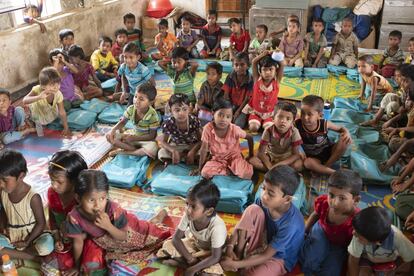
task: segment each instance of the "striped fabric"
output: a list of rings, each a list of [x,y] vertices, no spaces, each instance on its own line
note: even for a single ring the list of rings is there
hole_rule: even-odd
[[[194,80],[194,78],[191,73],[188,67],[186,68],[181,72],[176,72],[176,71],[170,64],[167,68],[167,75],[173,80],[174,84],[174,94],[180,93],[183,94],[187,95],[189,98],[190,102],[195,103],[196,99],[193,88]]]
[[[136,109],[134,105],[132,105],[128,107],[123,116],[126,119],[131,120],[135,127],[135,134],[139,136],[142,135],[148,134],[151,130],[157,130],[157,129],[160,125],[160,118],[158,114],[154,108],[153,107],[149,107],[149,109],[142,119],[141,120],[137,122],[136,119]]]

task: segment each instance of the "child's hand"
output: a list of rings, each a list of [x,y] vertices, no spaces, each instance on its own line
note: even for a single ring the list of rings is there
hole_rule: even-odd
[[[38,23],[41,31],[41,33],[45,33],[47,30],[44,24],[40,22]]]
[[[106,138],[109,143],[113,144],[115,140],[115,132],[114,134],[111,130],[111,132],[106,134]]]
[[[190,266],[195,265],[199,260],[193,256],[191,256],[191,258],[186,260],[187,264]]]
[[[65,59],[63,55],[59,53],[57,56],[58,61],[64,63],[65,61]]]
[[[191,150],[187,153],[186,164],[189,165],[193,165],[195,160],[195,152],[192,150]]]
[[[129,97],[129,93],[127,93],[123,92],[120,97],[120,101],[119,99],[120,104],[122,104],[126,102]]]
[[[352,139],[349,132],[348,131],[344,131],[341,133],[341,137],[345,143],[346,144],[348,145],[352,143]]]
[[[231,271],[236,272],[238,269],[235,261],[227,257],[222,261],[220,263],[224,271]]]
[[[288,65],[289,66],[291,67],[294,66],[294,61],[293,60],[289,60]]]
[[[62,271],[62,276],[76,276],[80,275],[80,273],[79,269],[75,268],[71,268],[71,269],[64,271]]]
[[[405,224],[405,226],[407,230],[411,230],[414,229],[414,210],[407,218]]]
[[[58,252],[60,252],[64,250],[64,245],[62,241],[60,240],[59,240],[55,242],[55,250]]]
[[[95,225],[101,228],[102,229],[107,229],[111,227],[112,225],[112,224],[107,213],[106,212],[102,212],[98,214],[96,219],[95,220]]]
[[[70,130],[71,129],[65,128],[67,129],[63,129],[62,134],[62,136],[67,137],[73,136],[72,135],[72,134]]]
[[[393,192],[395,193],[399,193],[403,192],[408,189],[409,189],[410,185],[409,185],[410,183],[406,181],[402,183],[398,183],[397,179],[391,183],[391,187]]]
[[[122,140],[125,141],[125,142],[130,144],[136,141],[136,136],[129,134],[125,134],[122,136]]]
[[[48,96],[53,94],[53,91],[49,90],[43,90],[40,95],[39,95],[41,99],[46,99]]]
[[[172,154],[172,163],[174,164],[178,164],[180,161],[180,154],[177,150],[173,150],[171,154]]]
[[[11,243],[18,249],[23,249],[28,247],[30,245],[25,241],[18,241]]]

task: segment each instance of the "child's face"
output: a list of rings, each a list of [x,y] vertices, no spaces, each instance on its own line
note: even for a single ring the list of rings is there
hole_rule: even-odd
[[[27,10],[27,16],[34,18],[38,18],[40,15],[38,9],[34,7],[33,7]]]
[[[413,101],[408,97],[407,96],[405,103],[405,109],[410,110],[412,109],[413,105]]]
[[[328,200],[329,208],[333,210],[335,214],[344,214],[351,213],[357,206],[358,200],[359,202],[359,197],[355,196],[350,193],[349,189],[341,189],[334,187],[328,187]]]
[[[216,19],[217,21],[216,15],[209,14],[207,18],[208,24],[211,25],[215,25],[216,23]]]
[[[140,55],[136,55],[136,53],[134,53],[124,52],[124,61],[129,68],[135,68],[137,65],[141,57]]]
[[[168,30],[168,27],[163,25],[159,25],[159,31],[162,35],[166,35]]]
[[[7,95],[1,94],[0,95],[0,113],[4,114],[8,112],[7,111],[11,104],[11,100],[10,99]]]
[[[297,24],[295,23],[297,22],[289,22],[288,25],[288,33],[291,34],[295,34],[299,33],[299,28]]]
[[[188,31],[189,31],[191,27],[191,23],[189,21],[183,20],[182,22],[182,26],[183,30],[187,32]]]
[[[231,22],[230,28],[233,34],[234,33],[240,33],[241,29],[241,25],[234,22],[232,24]]]
[[[184,70],[187,64],[187,61],[182,58],[173,58],[171,61],[173,69],[174,67],[176,71],[180,72]]]
[[[107,203],[107,198],[108,196],[106,191],[102,191],[94,190],[90,192],[83,195],[80,199],[80,206],[82,210],[93,218],[97,216],[99,214],[105,212],[105,208]]]
[[[135,26],[135,19],[131,18],[127,18],[124,23],[125,26],[127,30],[132,30]]]
[[[263,28],[256,28],[256,37],[259,41],[263,41],[266,37],[267,34]]]
[[[314,32],[319,34],[322,33],[322,32],[324,28],[324,26],[322,22],[314,22],[313,21],[312,26]]]
[[[281,207],[285,204],[290,202],[289,197],[285,196],[280,188],[276,186],[272,185],[271,186],[268,182],[264,181],[262,186],[263,190],[261,196],[261,201],[264,207],[268,208],[269,209],[276,209]]]
[[[283,110],[279,109],[281,110],[278,110],[274,117],[273,123],[274,123],[279,133],[283,134],[287,132],[292,126],[295,118],[291,112]]]
[[[414,41],[410,41],[409,44],[409,45],[408,49],[411,55],[414,55]]]
[[[59,91],[60,87],[60,83],[49,83],[49,84],[42,86],[43,90],[44,90],[55,93],[58,91]]]
[[[70,62],[75,65],[79,65],[82,61],[83,60],[79,57],[74,56],[70,56]]]
[[[242,76],[246,75],[247,71],[248,65],[246,61],[242,59],[234,59],[233,64],[233,68],[235,71],[237,75]]]
[[[57,172],[53,174],[49,174],[49,175],[51,182],[52,189],[58,194],[61,195],[66,193],[72,190],[73,189],[73,185],[72,185],[64,172]]]
[[[401,41],[398,37],[390,36],[389,35],[388,42],[389,47],[394,48],[394,47],[398,47]]]
[[[303,123],[308,129],[310,128],[312,129],[316,127],[318,120],[322,117],[322,113],[318,112],[314,107],[306,104],[302,104],[301,109],[301,119]]]
[[[343,21],[342,24],[341,32],[346,35],[352,34],[351,33],[353,29],[353,26],[351,22],[349,21]]]
[[[374,68],[374,66],[367,63],[367,62],[359,60],[357,64],[358,68],[358,72],[365,75],[369,75],[373,72]]]
[[[72,45],[74,44],[74,37],[72,35],[68,35],[62,39],[61,42],[64,48],[68,48]]]
[[[138,91],[135,95],[133,101],[135,108],[139,111],[147,111],[148,107],[151,105],[151,101],[148,99],[147,95]]]
[[[14,177],[15,176],[8,176],[0,178],[0,186],[1,190],[9,194],[15,191],[15,190],[19,184],[18,178]],[[20,176],[19,178],[22,177],[24,176]]]
[[[210,85],[214,85],[221,79],[221,75],[217,73],[217,71],[216,70],[212,68],[208,68],[206,72],[207,74],[207,80]]]
[[[220,109],[214,112],[214,123],[216,128],[221,129],[223,130],[228,128],[230,126],[233,116],[233,112],[231,108],[226,108],[228,109]]]
[[[99,48],[102,54],[107,54],[111,49],[111,43],[109,42],[102,41],[99,46]]]
[[[119,46],[124,46],[126,43],[128,39],[127,35],[123,33],[119,34],[118,35],[116,38],[116,42],[117,42]]]
[[[401,76],[402,78],[401,73],[399,70],[395,70],[394,75],[394,79],[399,87],[401,87]]]
[[[176,122],[183,123],[187,122],[190,111],[190,106],[185,104],[174,104],[173,106],[172,104],[171,110],[172,116],[175,118]]]
[[[186,209],[186,213],[190,221],[197,221],[206,217],[207,216],[206,211],[207,211],[204,207],[199,200],[195,199],[186,198],[186,205],[187,205]]]
[[[402,87],[404,91],[408,91],[410,86],[411,86],[412,81],[411,78],[410,78],[406,76],[401,75],[401,87]]]
[[[264,81],[271,81],[271,80],[275,79],[276,73],[276,67],[274,66],[270,66],[272,67],[262,67],[260,71],[260,75]]]

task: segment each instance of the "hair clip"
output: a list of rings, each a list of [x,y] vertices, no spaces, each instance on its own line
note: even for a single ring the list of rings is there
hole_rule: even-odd
[[[59,168],[66,171],[66,170],[67,169],[62,166],[58,164],[53,162],[49,162],[49,164]]]

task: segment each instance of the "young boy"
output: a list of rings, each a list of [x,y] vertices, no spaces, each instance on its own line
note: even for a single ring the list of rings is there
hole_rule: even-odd
[[[321,276],[340,275],[347,256],[347,247],[351,241],[353,232],[352,221],[353,217],[360,210],[357,206],[360,199],[360,194],[362,187],[362,178],[356,173],[347,169],[340,169],[330,176],[328,183],[328,195],[321,195],[315,201],[314,206],[314,210],[306,222],[305,231],[307,235],[299,256],[299,261],[302,266],[302,271],[307,275],[319,275]]]
[[[347,17],[342,21],[342,25],[341,30],[334,38],[331,53],[329,60],[329,64],[336,66],[340,65],[342,61],[348,68],[355,68],[357,62],[358,52],[358,39],[353,32],[353,22],[351,18]]]
[[[408,263],[414,261],[414,244],[409,241],[400,230],[391,224],[391,219],[388,213],[383,207],[369,207],[360,211],[353,219],[352,224],[354,228],[353,238],[348,248],[349,255],[348,264],[348,275],[351,276],[366,275],[370,275],[382,264],[389,266],[389,262],[393,263],[398,267],[393,271],[399,275],[409,275],[410,267]]]
[[[379,67],[382,76],[386,78],[390,78],[394,76],[394,72],[397,66],[403,63],[404,59],[404,53],[400,46],[401,41],[402,37],[402,33],[397,30],[393,30],[395,31],[390,32],[388,39],[388,47],[384,51],[383,55],[379,63]]]
[[[142,37],[142,31],[137,28],[135,28],[136,20],[136,19],[135,15],[131,13],[128,13],[123,16],[123,20],[125,27],[127,31],[127,42],[133,42],[139,46],[140,46]]]
[[[35,23],[38,24],[42,33],[46,32],[46,28],[43,22],[39,20],[39,17],[40,19],[43,8],[43,0],[38,0],[37,7],[36,5],[28,4],[24,10],[23,8],[23,18],[25,23],[31,24]]]
[[[120,63],[123,63],[120,61],[124,46],[125,46],[128,41],[128,34],[126,29],[122,28],[115,31],[115,43],[113,43],[111,50],[111,52],[115,59]]]
[[[101,82],[108,80],[117,76],[118,63],[113,56],[110,50],[112,46],[112,39],[106,36],[102,36],[99,40],[99,48],[92,53],[91,58],[91,63],[95,70],[98,78]]]
[[[303,164],[300,155],[300,148],[303,142],[298,130],[294,126],[294,121],[296,117],[297,110],[294,104],[287,102],[280,102],[275,106],[273,124],[265,129],[262,135],[258,151],[256,156],[250,159],[250,163],[254,166],[254,168],[265,172],[275,167],[282,165],[288,165],[298,171],[302,170]]]
[[[187,206],[185,215],[181,220],[172,239],[165,242],[157,254],[159,258],[168,258],[163,263],[169,265],[185,267],[185,275],[200,275],[198,273],[210,275],[223,275],[224,272],[219,263],[222,255],[222,250],[227,238],[227,230],[224,222],[215,211],[217,204],[220,199],[220,192],[215,184],[205,179],[203,179],[188,191],[186,200]]]
[[[412,37],[411,39],[410,37],[408,49],[409,50],[409,54],[406,59],[405,62],[406,63],[412,65],[414,65],[414,37]]]
[[[331,175],[336,171],[330,167],[338,160],[339,160],[348,147],[352,142],[352,140],[348,130],[344,127],[336,125],[329,121],[322,119],[323,115],[324,102],[321,97],[313,95],[308,95],[302,99],[301,106],[301,118],[296,120],[295,124],[298,129],[303,141],[303,145],[302,146],[306,155],[306,159],[304,161],[305,168],[317,173]],[[339,141],[335,144],[329,140],[328,135],[328,130],[330,130],[340,133]]]
[[[296,264],[298,254],[303,242],[304,236],[304,219],[301,213],[292,203],[293,196],[300,182],[300,177],[290,166],[282,165],[283,166],[274,167],[264,175],[263,190],[261,197],[256,200],[255,204],[250,205],[244,212],[241,219],[235,228],[227,245],[226,255],[221,264],[225,271],[234,271],[243,270],[244,275],[273,275],[271,276],[283,275],[292,270]]]
[[[305,39],[305,59],[304,57],[306,67],[321,68],[326,67],[327,63],[327,59],[325,55],[325,49],[327,46],[327,39],[323,33],[324,27],[324,23],[322,19],[318,18],[314,18],[312,22],[312,32],[306,34]]]
[[[209,10],[208,12],[207,19],[208,23],[201,29],[201,35],[204,42],[204,46],[200,54],[202,58],[207,58],[211,56],[219,57],[222,51],[221,46],[222,31],[220,26],[216,23],[217,19],[217,12],[214,10]]]
[[[373,106],[378,106],[385,94],[394,91],[391,85],[385,78],[374,71],[374,64],[372,56],[368,55],[363,55],[358,60],[358,71],[361,75],[362,79],[361,89],[360,93],[359,98],[363,99],[367,89],[370,93],[367,97],[369,97],[368,102],[367,111],[371,111]]]
[[[62,50],[66,53],[67,53],[69,49],[73,44],[74,46],[74,34],[72,30],[70,29],[64,29],[59,31],[59,37],[61,45]]]
[[[173,33],[168,32],[168,21],[165,19],[161,19],[158,25],[159,31],[159,32],[155,37],[155,45],[159,52],[155,53],[154,53],[150,56],[155,60],[159,60],[164,59],[168,61],[170,61],[172,52],[173,50],[176,46],[178,42],[177,38],[172,34]]]
[[[199,58],[200,56],[196,46],[199,40],[199,38],[195,31],[191,29],[191,23],[188,18],[185,15],[182,19],[181,23],[182,27],[181,31],[177,34],[177,38],[179,42],[179,46],[183,47],[188,51],[191,58]]]
[[[241,21],[237,18],[230,18],[228,22],[232,33],[230,37],[229,58],[230,62],[234,59],[235,55],[239,53],[247,53],[250,41],[250,36],[248,31],[244,30],[241,26]]]
[[[157,90],[153,84],[148,82],[139,86],[134,96],[134,104],[129,106],[120,120],[112,129],[110,133],[106,136],[108,141],[115,147],[121,148],[110,153],[112,157],[118,153],[123,154],[141,156],[147,155],[151,158],[155,159],[157,155],[158,147],[155,141],[157,129],[160,125],[160,118],[156,111],[152,106],[157,94]],[[117,133],[118,131],[122,131],[129,120],[135,125],[134,134],[127,134]],[[138,47],[135,44],[131,43],[134,47]]]
[[[267,36],[268,31],[268,27],[263,24],[259,24],[261,25],[256,26],[256,36],[251,42],[249,46],[248,53],[249,51],[249,59],[252,60],[258,55],[262,53],[264,50],[268,50],[268,49],[271,45],[270,40],[266,38]]]

